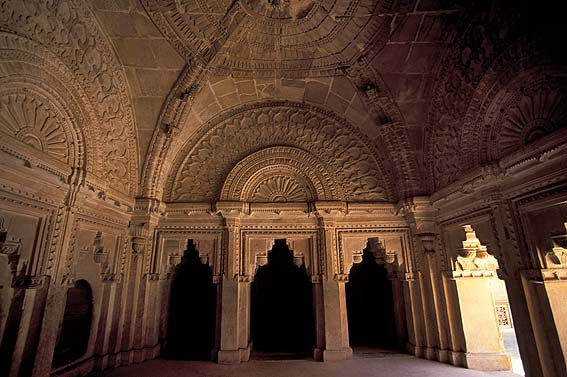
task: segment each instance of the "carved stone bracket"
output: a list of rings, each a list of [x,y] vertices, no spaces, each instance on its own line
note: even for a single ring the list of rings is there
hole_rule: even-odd
[[[475,232],[471,225],[465,225],[464,228],[466,235],[466,239],[462,243],[463,247],[457,250],[456,267],[457,272],[462,273],[466,271],[472,276],[477,276],[471,272],[473,271],[490,271],[492,276],[496,276],[496,270],[498,269],[498,265],[496,259],[488,253],[486,246],[482,245],[477,237]]]

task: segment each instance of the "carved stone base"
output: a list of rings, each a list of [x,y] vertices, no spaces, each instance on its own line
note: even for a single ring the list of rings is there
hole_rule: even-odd
[[[437,349],[436,352],[437,357],[436,359],[440,362],[445,363],[449,363],[450,361],[450,351],[448,350],[443,350]]]
[[[320,348],[314,348],[313,351],[313,357],[315,361],[324,361],[324,350]]]
[[[239,364],[237,363],[248,361],[250,357],[251,347],[249,344],[247,348],[241,348],[237,350],[220,350],[217,355],[217,359],[219,364]]]
[[[436,348],[430,347],[425,347],[423,357],[428,360],[438,360],[437,353],[438,350]]]
[[[340,361],[352,359],[352,349],[349,347],[344,349],[338,350],[324,350],[323,353],[323,361],[327,362],[330,361]]]
[[[510,356],[506,353],[463,353],[465,363],[464,365],[466,368],[478,370],[489,371],[496,371],[511,370],[511,361]]]

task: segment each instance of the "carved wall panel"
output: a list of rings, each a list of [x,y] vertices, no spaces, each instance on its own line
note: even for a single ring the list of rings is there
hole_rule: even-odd
[[[166,185],[165,200],[170,201],[211,201],[221,197],[220,188],[231,170],[237,163],[258,150],[275,145],[293,147],[289,150],[301,149],[314,156],[331,176],[336,180],[346,200],[386,200],[392,197],[388,175],[384,173],[380,159],[380,153],[363,136],[344,121],[313,107],[285,102],[279,103],[262,103],[246,106],[227,113],[213,121],[194,137],[187,141],[185,146],[175,162]]]
[[[84,111],[91,110],[100,142],[97,146],[100,156],[100,176],[105,178],[115,188],[124,193],[133,193],[137,188],[137,147],[134,121],[124,72],[113,51],[86,4],[79,0],[60,1],[54,4],[48,1],[31,2],[14,0],[0,2],[0,30],[13,33],[35,42],[48,49],[51,56],[55,56],[56,64],[63,64],[72,76],[63,79],[67,81],[73,81],[83,89],[79,92],[86,94],[82,101],[92,106]]]

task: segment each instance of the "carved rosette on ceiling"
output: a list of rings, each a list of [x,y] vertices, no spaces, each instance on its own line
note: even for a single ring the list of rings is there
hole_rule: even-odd
[[[277,192],[287,192],[278,199],[294,200],[300,196],[304,199],[361,201],[388,200],[392,199],[390,177],[384,173],[382,156],[363,135],[345,121],[314,107],[301,104],[285,102],[267,102],[245,106],[222,115],[203,127],[198,135],[187,141],[176,159],[166,184],[165,200],[178,202],[189,201],[242,200],[277,198]],[[282,180],[276,176],[287,176],[287,184]]]
[[[273,77],[278,71],[287,77],[298,77],[310,74],[332,74],[346,65],[353,64],[367,45],[382,47],[392,32],[390,16],[377,16],[405,11],[411,1],[396,2],[368,0],[342,0],[331,2],[316,0],[242,0],[238,1],[220,0],[202,1],[178,0],[144,0],[143,4],[151,18],[161,31],[187,60],[196,59],[218,73],[231,73],[235,76]]]
[[[540,83],[531,87],[523,88],[517,92],[500,108],[487,136],[489,141],[488,154],[487,159],[492,160],[497,160],[526,146],[567,125],[567,88],[563,88],[547,83]]]
[[[50,156],[64,163],[69,164],[73,163],[74,155],[74,149],[68,141],[72,140],[72,136],[68,135],[71,128],[63,114],[54,108],[46,100],[34,95],[30,91],[22,92],[9,91],[0,93],[0,131],[39,151],[46,153]]]

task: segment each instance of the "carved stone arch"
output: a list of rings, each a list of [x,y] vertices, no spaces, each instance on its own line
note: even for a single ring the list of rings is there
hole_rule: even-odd
[[[520,77],[529,79],[529,72],[535,73],[539,70],[559,66],[564,66],[567,62],[558,49],[551,44],[554,38],[544,33],[536,33],[524,35],[508,45],[494,40],[483,28],[482,22],[478,22],[468,26],[461,37],[455,40],[447,50],[442,62],[433,96],[424,145],[428,167],[431,190],[437,190],[455,181],[465,169],[475,168],[495,157],[498,153],[492,152],[488,153],[488,149],[494,149],[494,145],[490,146],[491,130],[496,119],[485,119],[484,115],[497,116],[497,113],[489,114],[489,107],[494,106],[496,98],[501,95],[506,97],[522,86]],[[465,51],[473,51],[466,62],[462,60]],[[513,83],[517,78],[518,88],[513,90]],[[477,32],[482,38],[469,38]],[[471,45],[474,41],[479,45]]]
[[[0,65],[9,72],[8,76],[0,77],[1,88],[4,110],[11,110],[3,118],[4,130],[17,139],[25,135],[25,128],[36,128],[35,133],[40,135],[46,131],[37,125],[45,127],[55,123],[60,126],[59,135],[63,132],[70,154],[70,158],[54,158],[70,166],[84,169],[96,173],[94,162],[99,159],[97,148],[97,134],[91,117],[92,109],[89,102],[84,102],[84,90],[71,79],[71,74],[65,66],[59,63],[57,58],[43,48],[32,41],[15,35],[0,32]],[[34,126],[22,124],[31,116],[34,120]],[[49,138],[52,142],[54,137],[51,126]]]
[[[111,187],[122,193],[131,194],[137,192],[138,160],[136,132],[125,73],[109,41],[102,31],[88,5],[80,0],[65,0],[52,4],[44,3],[32,4],[28,2],[18,1],[7,3],[4,10],[7,17],[0,30],[18,36],[21,41],[16,42],[28,52],[49,58],[45,59],[50,65],[65,66],[66,76],[60,79],[81,88],[78,92],[83,103],[90,103],[91,117],[100,139],[97,145],[102,158],[96,160],[99,165],[98,177],[108,182]],[[79,43],[69,43],[72,39]],[[28,49],[35,45],[37,49]]]
[[[567,72],[565,67],[550,66],[542,65],[520,73],[499,85],[491,83],[496,78],[487,73],[486,86],[491,87],[491,91],[484,93],[484,98],[470,106],[466,119],[466,123],[463,129],[463,150],[466,157],[463,161],[464,166],[477,166],[494,161],[520,150],[525,146],[567,126],[567,86],[562,78]]]
[[[188,140],[174,161],[166,182],[164,198],[168,201],[205,201],[218,200],[223,183],[233,166],[250,154],[262,149],[282,144],[305,150],[327,165],[329,173],[333,175],[344,193],[345,200],[388,200],[395,196],[391,188],[391,178],[381,163],[381,152],[369,140],[346,121],[333,113],[310,105],[284,101],[272,101],[249,104],[228,111],[213,119]]]
[[[264,149],[254,153],[243,159],[231,170],[224,183],[221,193],[220,199],[254,202],[303,201],[311,202],[317,200],[340,200],[344,197],[337,183],[329,173],[327,167],[313,155],[299,148],[284,146],[277,146]]]
[[[386,165],[391,172],[394,185],[399,193],[398,199],[420,195],[427,191],[423,186],[423,173],[419,167],[407,129],[406,122],[398,105],[394,100],[391,92],[382,76],[375,70],[370,62],[381,50],[377,45],[373,45],[364,57],[359,58],[346,72],[361,93],[361,98],[375,121],[381,127],[375,142],[384,148],[387,158]]]
[[[250,233],[245,235],[244,240],[246,254],[244,260],[247,261],[240,274],[250,280],[252,280],[261,266],[265,266],[268,262],[268,257],[278,239],[285,239],[288,248],[293,258],[294,264],[298,267],[305,267],[306,272],[311,276],[316,275],[320,269],[316,255],[317,241],[314,234],[304,234],[282,233],[273,232],[275,233],[256,234]]]
[[[341,232],[339,236],[339,253],[340,259],[339,270],[336,275],[340,278],[348,279],[347,278],[353,265],[362,262],[364,249],[366,249],[374,256],[376,263],[384,266],[391,278],[396,271],[397,266],[403,264],[401,253],[395,245],[396,241],[394,238],[385,236],[375,233],[365,232],[357,233]]]

